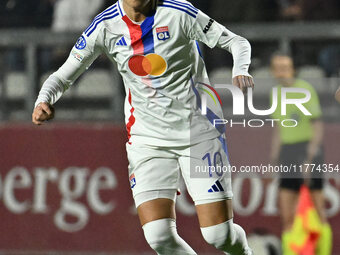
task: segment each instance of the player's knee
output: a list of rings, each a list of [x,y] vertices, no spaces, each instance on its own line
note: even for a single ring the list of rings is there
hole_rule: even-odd
[[[238,225],[233,223],[232,219],[225,222],[217,225],[204,228],[201,228],[202,234],[204,238],[209,244],[222,251],[227,252],[231,254],[239,255],[252,254],[251,250],[248,246],[245,231]]]
[[[146,239],[146,240],[152,249],[159,253],[160,253],[174,242],[177,234],[176,229],[175,221],[172,219],[161,219],[159,220],[153,221],[148,223],[143,226],[144,235]]]
[[[208,227],[202,228],[201,229],[202,234],[206,242],[211,245],[220,250],[229,250],[229,247],[231,247],[233,242],[234,236],[234,232],[233,225],[232,221],[228,221],[223,223],[216,225]]]

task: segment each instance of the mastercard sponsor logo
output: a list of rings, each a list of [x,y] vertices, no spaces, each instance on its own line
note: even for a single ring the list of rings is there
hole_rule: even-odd
[[[153,53],[152,53],[145,56],[143,55],[136,55],[131,57],[128,64],[130,69],[135,75],[144,77],[149,75],[154,76],[160,76],[165,73],[165,72],[167,68],[167,63],[164,58],[157,54]]]

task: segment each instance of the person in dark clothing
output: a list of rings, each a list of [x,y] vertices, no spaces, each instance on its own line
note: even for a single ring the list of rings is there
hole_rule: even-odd
[[[0,28],[16,28],[39,27],[49,27],[51,23],[52,11],[52,2],[49,0],[39,0],[41,1],[33,0],[24,0],[26,1],[18,0],[0,0]]]
[[[214,0],[212,4],[214,8],[211,11],[213,12],[213,16],[219,17],[221,19],[225,22],[261,22],[274,21],[278,19],[278,5],[276,1],[268,0],[254,0],[250,1],[246,0],[231,1],[219,0]]]
[[[282,18],[286,20],[334,20],[339,19],[340,11],[340,4],[338,0],[277,0],[280,7],[280,13]]]
[[[52,2],[48,0],[0,0],[0,29],[9,29],[40,28],[48,27],[51,25],[52,17]],[[23,49],[13,48],[8,48],[4,54],[4,69],[11,71],[20,71],[24,70],[25,66],[24,56]]]
[[[333,45],[328,45],[325,47],[321,49],[320,53],[318,58],[319,64],[323,69],[324,70],[327,77],[335,77],[339,76],[340,62],[340,46],[337,44],[331,44]]]

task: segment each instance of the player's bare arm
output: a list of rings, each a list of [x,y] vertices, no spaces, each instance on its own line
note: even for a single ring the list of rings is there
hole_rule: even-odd
[[[312,139],[309,143],[307,149],[307,156],[305,162],[308,163],[312,163],[319,150],[323,140],[324,129],[323,122],[319,119],[313,121],[313,134],[314,134]]]

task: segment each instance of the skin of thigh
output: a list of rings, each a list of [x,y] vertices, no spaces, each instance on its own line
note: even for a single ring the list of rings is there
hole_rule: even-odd
[[[322,223],[327,223],[327,217],[325,211],[325,205],[324,196],[322,190],[312,190],[311,192],[311,196],[314,204],[319,216]]]
[[[298,201],[299,194],[298,192],[287,189],[280,189],[279,197],[279,201],[280,213],[284,231],[289,231],[291,228],[293,224],[294,219],[297,205]]]
[[[200,226],[201,228],[206,227],[217,225],[227,221],[233,218],[232,200],[230,199],[231,200],[227,200],[216,202],[205,204],[197,205],[196,208]]]
[[[149,222],[150,222],[161,219],[169,218],[176,219],[175,206],[175,205],[174,201],[170,199],[161,198],[159,199],[155,199],[144,203],[139,206],[138,205],[137,211],[140,221],[140,222],[142,226]]]

